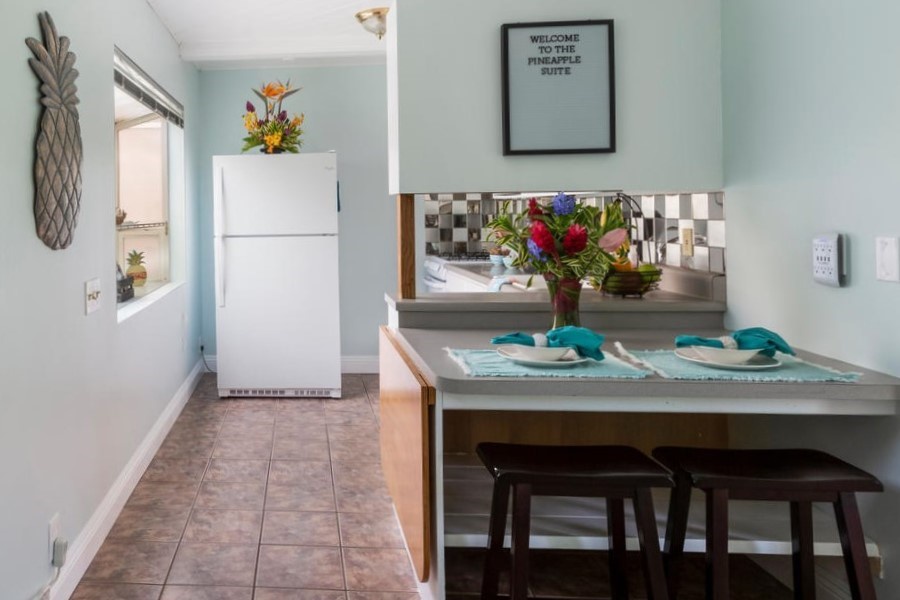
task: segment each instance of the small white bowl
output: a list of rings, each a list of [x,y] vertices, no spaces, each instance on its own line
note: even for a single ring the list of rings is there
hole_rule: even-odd
[[[716,363],[734,365],[747,363],[755,357],[761,350],[759,349],[749,349],[745,350],[739,349],[730,349],[701,346],[693,346],[693,348],[705,361]]]
[[[561,360],[571,349],[567,347],[536,347],[513,344],[505,344],[497,347],[498,351],[511,357],[529,360],[548,362]]]

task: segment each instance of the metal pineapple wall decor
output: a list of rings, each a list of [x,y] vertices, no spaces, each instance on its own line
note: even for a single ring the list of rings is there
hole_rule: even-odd
[[[82,144],[80,130],[75,81],[79,72],[73,67],[77,56],[69,50],[70,39],[59,36],[49,12],[42,12],[38,17],[43,36],[43,43],[33,38],[27,38],[25,42],[36,58],[29,58],[29,65],[40,80],[41,102],[43,109],[36,141],[34,170],[35,186],[34,212],[38,237],[49,247],[55,250],[66,248],[71,244],[80,209]]]

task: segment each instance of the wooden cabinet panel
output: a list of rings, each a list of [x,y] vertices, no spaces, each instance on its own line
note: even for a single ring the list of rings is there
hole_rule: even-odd
[[[429,407],[435,400],[435,389],[424,380],[415,366],[392,336],[389,329],[382,326],[379,341],[380,403],[381,428],[380,433],[382,466],[388,488],[393,500],[406,544],[419,580],[427,581],[430,569],[431,533]]]
[[[610,413],[484,411],[445,411],[444,416],[444,451],[450,453],[473,454],[477,442],[488,441],[515,443],[584,445],[593,444],[619,444],[632,445],[646,452],[659,445],[684,445],[700,447],[728,447],[728,415],[692,414]]]

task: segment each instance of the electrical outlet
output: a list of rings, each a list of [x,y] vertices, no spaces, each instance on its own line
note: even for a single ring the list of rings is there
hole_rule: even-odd
[[[818,234],[813,240],[813,277],[816,282],[835,287],[841,287],[844,282],[843,238],[841,234],[835,233]]]
[[[94,312],[100,308],[101,287],[99,278],[95,278],[85,282],[85,314],[87,315]]]
[[[900,238],[894,237],[876,237],[876,279],[881,281],[900,282]]]
[[[54,558],[54,543],[61,535],[61,518],[59,513],[55,513],[48,523],[48,559],[51,565]]]

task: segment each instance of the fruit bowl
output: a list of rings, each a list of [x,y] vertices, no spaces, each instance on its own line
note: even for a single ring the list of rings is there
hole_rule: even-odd
[[[649,264],[645,270],[643,265],[636,270],[630,271],[610,271],[604,279],[600,287],[601,291],[611,295],[630,296],[641,296],[645,293],[657,288],[662,274],[661,270]]]

